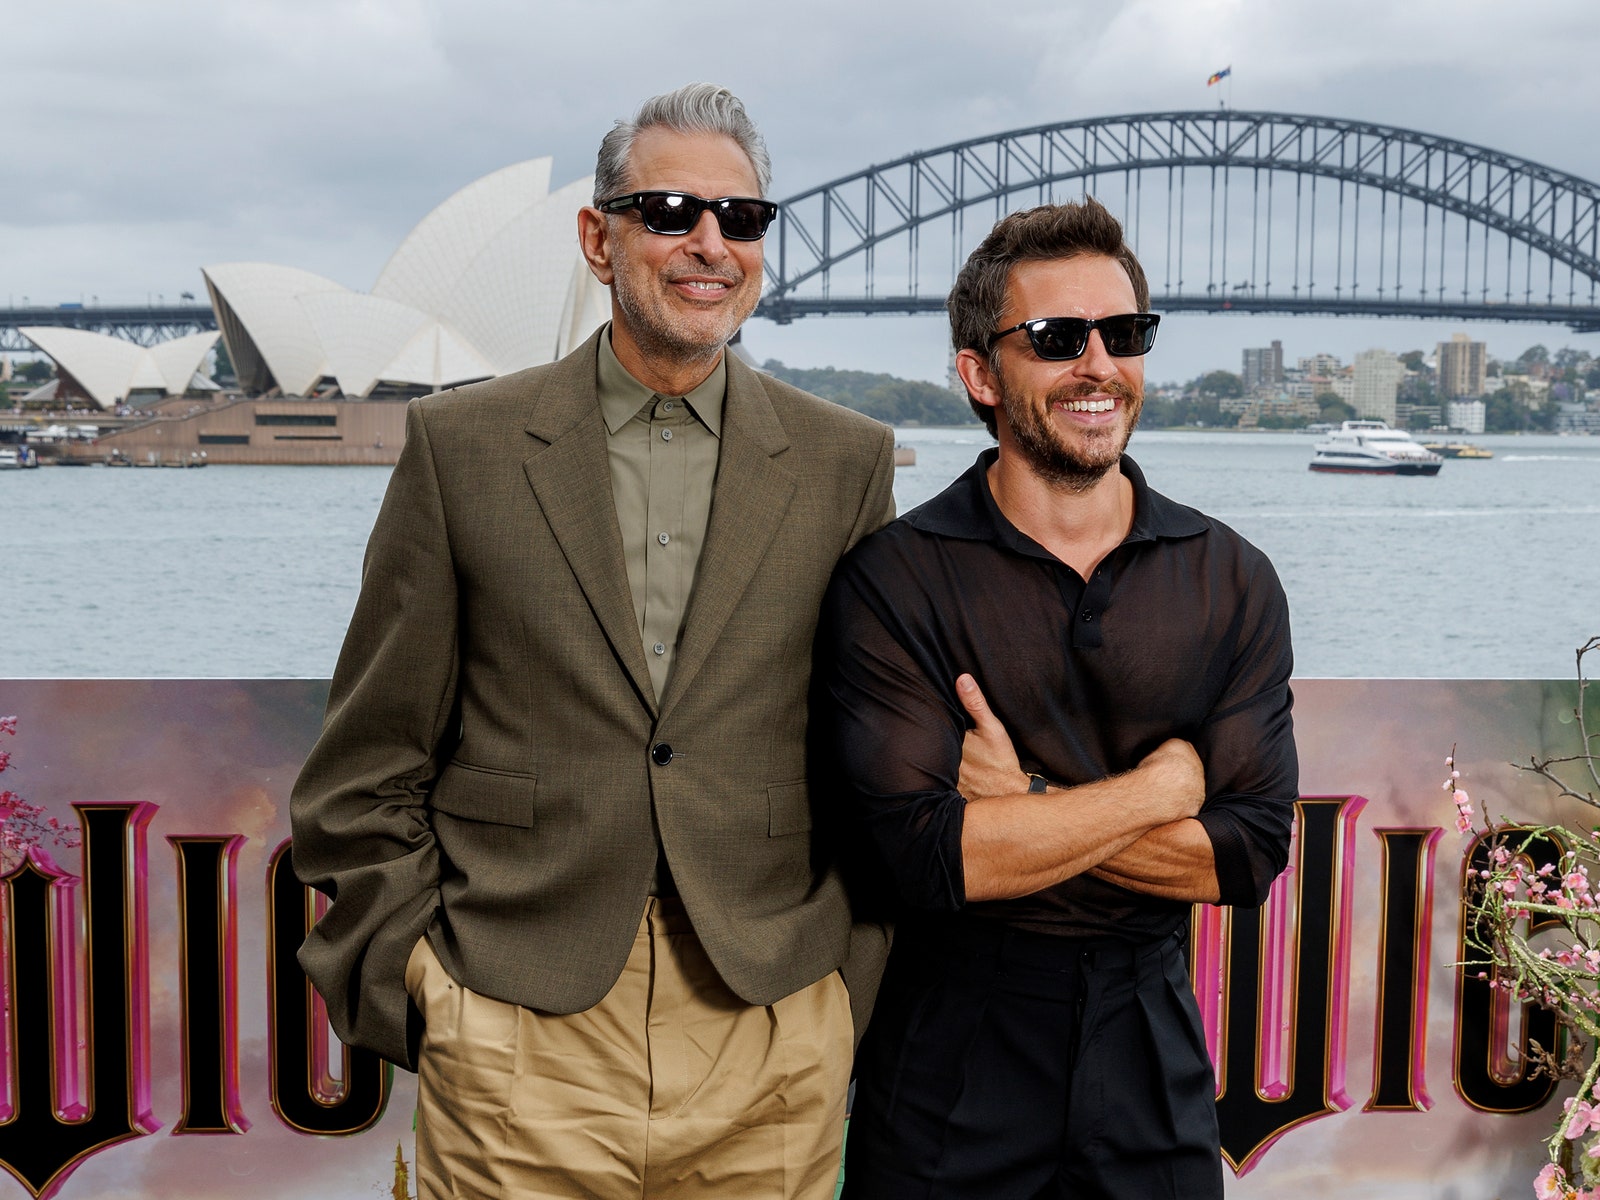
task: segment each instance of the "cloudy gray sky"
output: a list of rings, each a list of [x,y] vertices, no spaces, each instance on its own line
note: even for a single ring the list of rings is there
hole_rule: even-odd
[[[442,198],[482,174],[531,155],[553,154],[555,185],[590,172],[598,136],[641,98],[695,78],[717,79],[740,93],[769,138],[777,197],[918,149],[1026,125],[1098,115],[1214,106],[1206,75],[1232,65],[1231,106],[1367,119],[1462,138],[1600,180],[1600,143],[1591,123],[1600,106],[1600,5],[1591,0],[1338,0],[1016,0],[996,6],[950,0],[798,0],[791,4],[632,0],[579,4],[501,0],[140,0],[9,0],[0,21],[7,166],[0,189],[0,302],[140,301],[202,290],[198,267],[211,261],[264,260],[299,266],[366,289],[406,231]],[[1169,318],[1148,374],[1161,380],[1239,364],[1239,348],[1281,336],[1287,355],[1429,346],[1459,327],[1432,323],[1182,316]],[[745,336],[757,356],[942,378],[945,334],[938,318],[828,319],[780,328],[754,321]],[[1513,355],[1535,340],[1600,350],[1600,340],[1546,327],[1479,326],[1494,354]]]

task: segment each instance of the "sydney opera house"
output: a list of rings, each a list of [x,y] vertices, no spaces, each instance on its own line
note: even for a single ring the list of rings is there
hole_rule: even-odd
[[[576,212],[588,202],[593,179],[584,178],[550,192],[551,159],[540,158],[509,166],[467,185],[428,214],[402,241],[368,292],[354,291],[310,271],[263,263],[230,263],[207,266],[202,271],[241,389],[251,395],[374,397],[420,394],[549,362],[577,344],[610,314],[607,292],[589,273],[576,247]]]
[[[517,163],[480,178],[449,197],[417,224],[396,249],[368,292],[358,291],[302,268],[255,262],[220,263],[201,270],[244,400],[231,404],[194,403],[199,393],[215,389],[201,369],[219,334],[205,333],[144,349],[116,338],[68,329],[30,328],[22,331],[53,360],[71,393],[107,410],[125,402],[166,412],[162,430],[130,428],[101,442],[129,442],[124,449],[138,453],[157,436],[162,451],[205,450],[214,461],[394,461],[403,432],[402,406],[390,402],[552,361],[574,347],[609,316],[609,292],[591,276],[577,248],[576,213],[589,199],[593,180],[587,177],[550,191],[550,157]]]

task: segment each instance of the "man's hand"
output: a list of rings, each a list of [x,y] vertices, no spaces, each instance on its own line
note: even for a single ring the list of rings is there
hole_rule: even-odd
[[[1031,780],[1022,770],[1009,734],[990,708],[973,676],[963,673],[956,681],[957,694],[974,726],[965,735],[957,785],[960,793],[970,801],[996,796],[1027,792]]]
[[[1182,739],[1172,738],[1164,742],[1141,761],[1134,773],[1149,776],[1151,800],[1168,809],[1167,820],[1179,820],[1197,815],[1206,798],[1204,766],[1194,747]]]

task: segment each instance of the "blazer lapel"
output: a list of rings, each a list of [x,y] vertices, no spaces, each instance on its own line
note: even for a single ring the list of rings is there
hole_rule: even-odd
[[[596,334],[586,346],[556,365],[538,396],[526,431],[541,443],[524,462],[524,470],[547,521],[610,644],[645,705],[654,713],[655,699],[633,605],[611,485],[605,430],[599,409],[595,383]]]
[[[789,446],[787,435],[754,371],[729,351],[722,441],[712,508],[690,607],[660,711],[664,718],[698,673],[750,583],[793,498],[797,482],[773,457]]]

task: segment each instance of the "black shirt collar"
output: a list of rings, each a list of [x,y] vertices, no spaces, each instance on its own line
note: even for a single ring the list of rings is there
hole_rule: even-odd
[[[988,471],[998,457],[998,448],[992,447],[981,452],[972,467],[939,494],[907,514],[905,520],[919,530],[949,537],[995,542],[1025,555],[1055,557],[1015,527],[998,507],[987,484]],[[1123,454],[1119,468],[1130,481],[1134,492],[1135,510],[1133,524],[1123,544],[1190,537],[1207,532],[1209,522],[1195,510],[1175,502],[1150,488],[1135,461]]]

